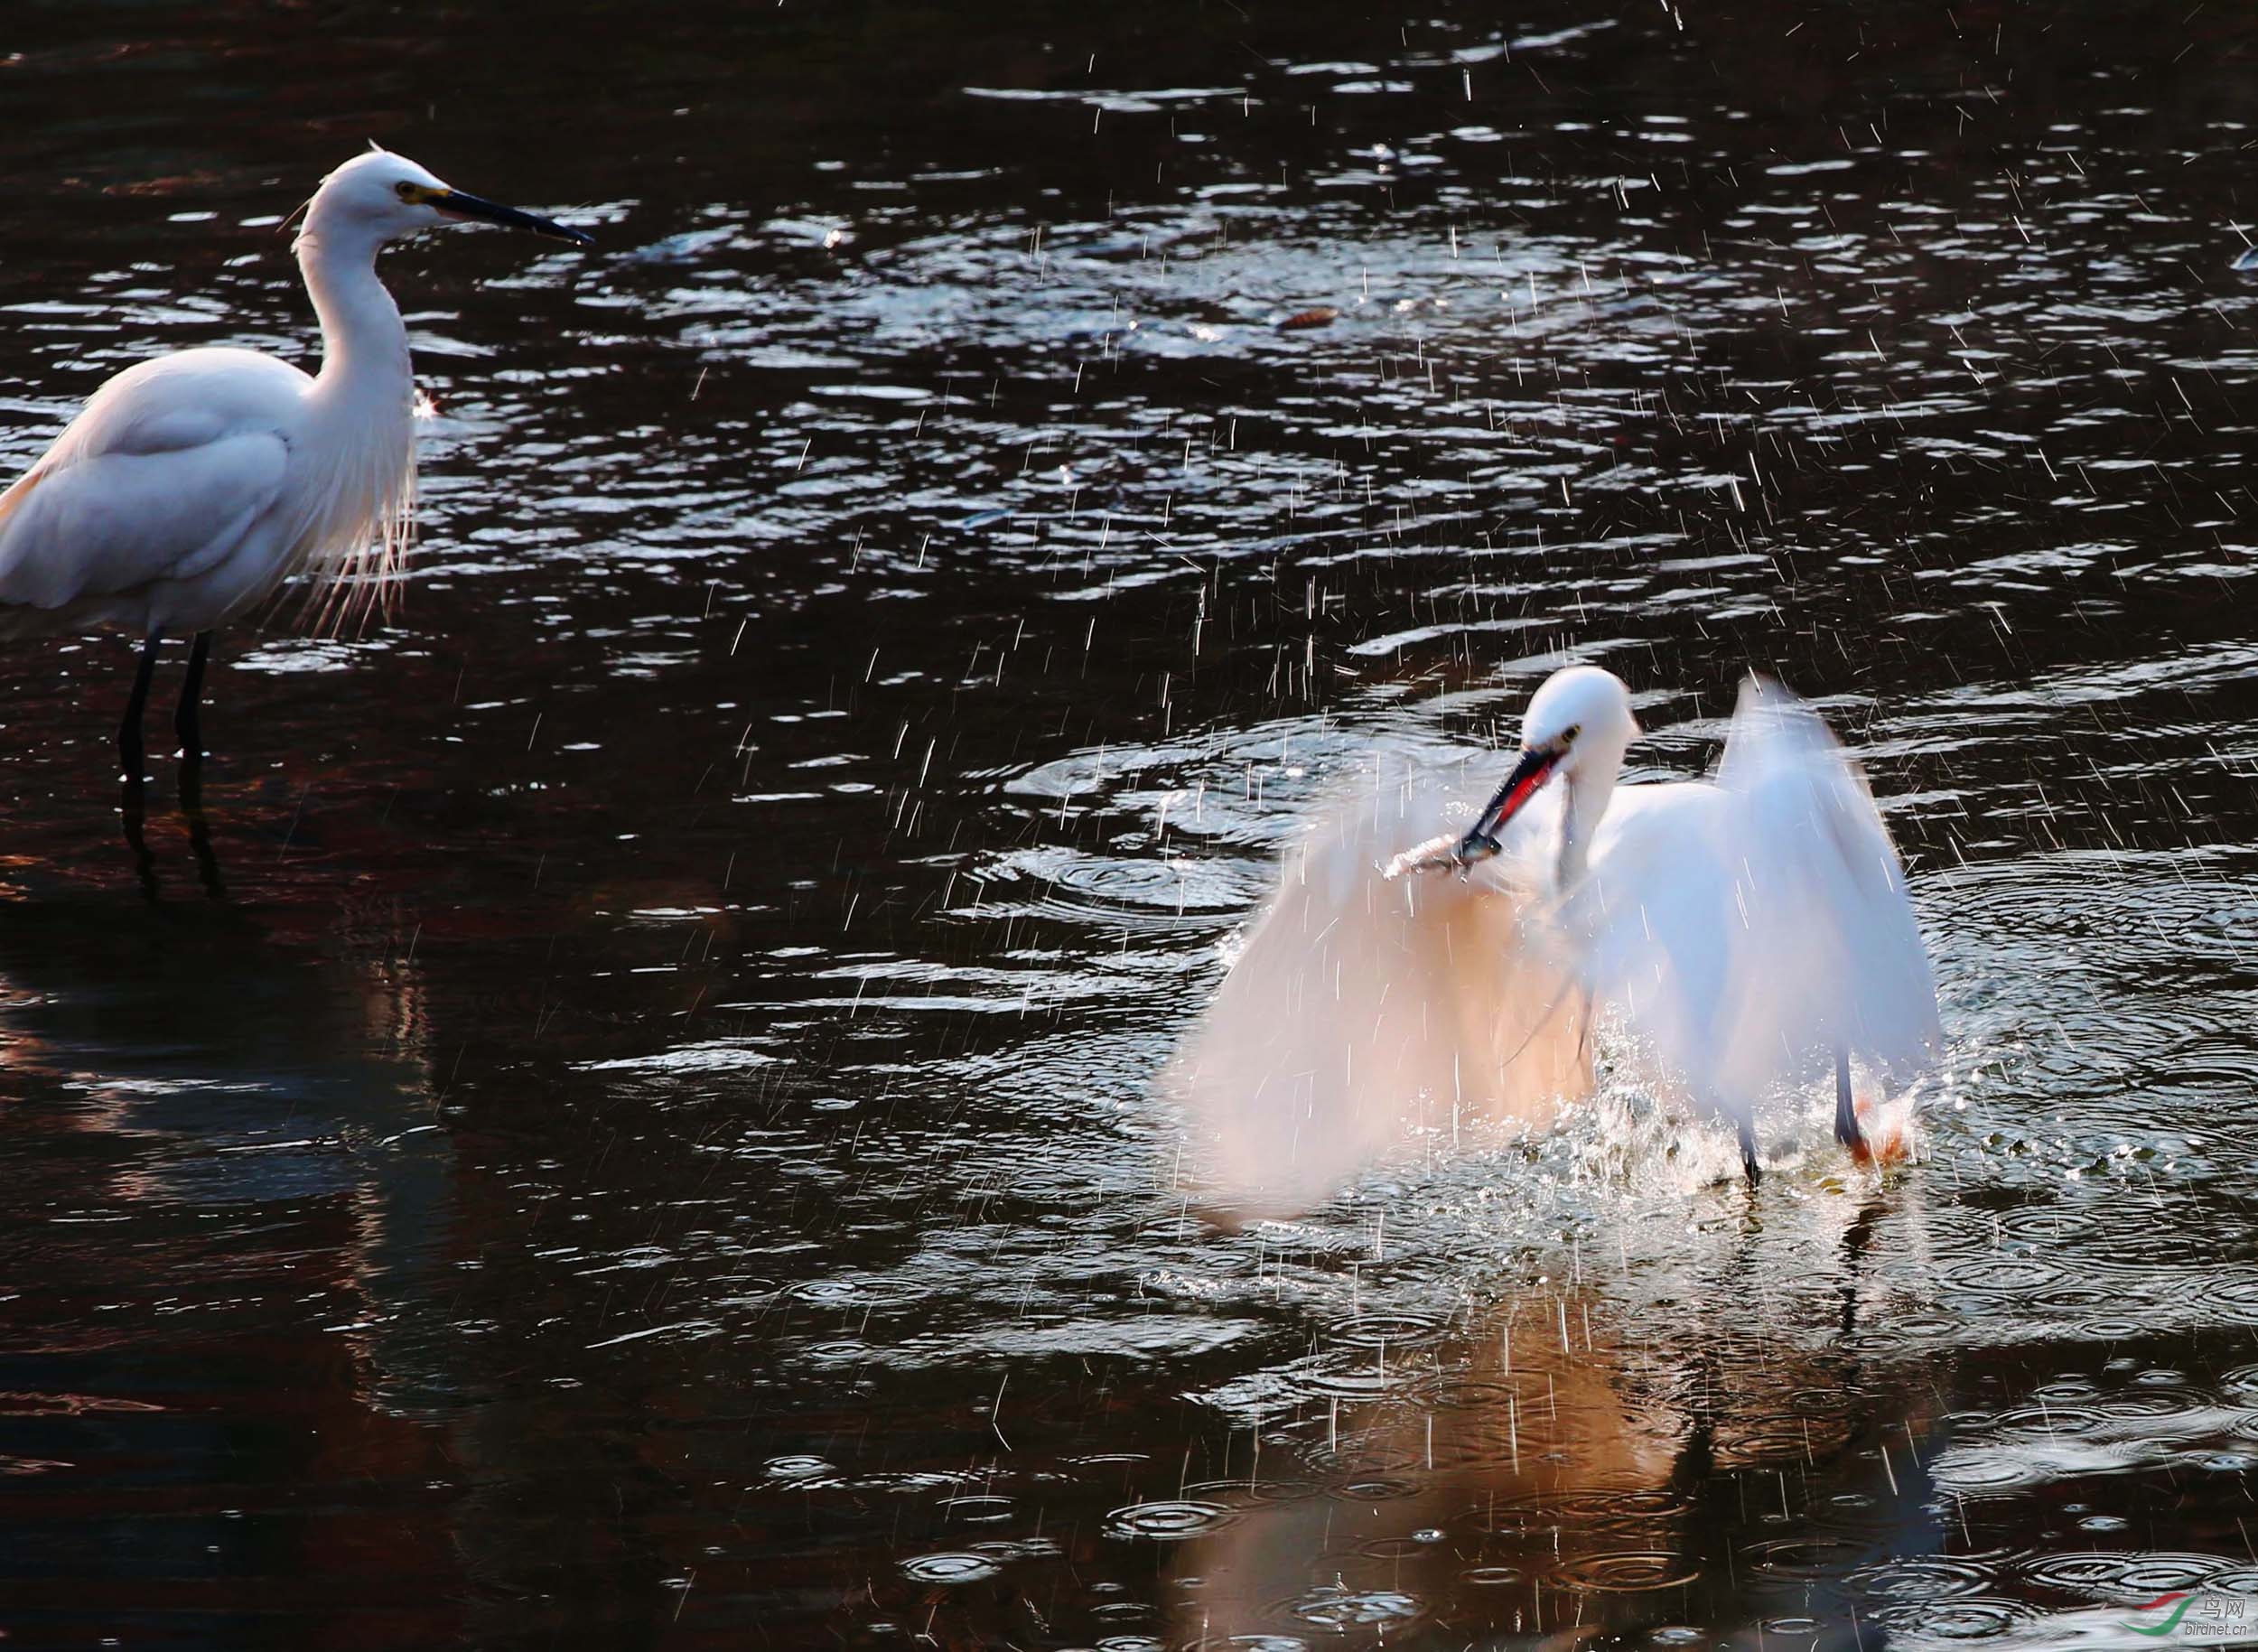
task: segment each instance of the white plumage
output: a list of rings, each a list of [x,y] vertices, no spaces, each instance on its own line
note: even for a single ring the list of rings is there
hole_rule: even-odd
[[[1618,786],[1624,751],[1638,732],[1626,687],[1607,671],[1578,667],[1554,675],[1531,701],[1515,771],[1467,831],[1415,841],[1441,822],[1445,805],[1433,787],[1389,779],[1319,826],[1289,857],[1282,884],[1171,1071],[1221,1193],[1251,1209],[1302,1209],[1402,1136],[1406,1123],[1490,1115],[1536,1122],[1590,1088],[1590,1019],[1608,1013],[1632,1033],[1650,1086],[1736,1124],[1750,1180],[1758,1177],[1753,1115],[1767,1093],[1833,1069],[1837,1078],[1837,1135],[1861,1156],[1869,1148],[1849,1093],[1853,1059],[1889,1081],[1910,1078],[1936,1057],[1941,1040],[1933,981],[1894,848],[1859,771],[1811,710],[1777,686],[1750,679],[1713,780]]]
[[[173,635],[212,630],[251,610],[293,574],[312,567],[330,592],[355,574],[374,574],[346,604],[331,603],[331,623],[380,602],[407,540],[414,478],[411,387],[402,372],[397,398],[369,384],[316,378],[267,356],[234,349],[202,349],[144,362],[107,381],[44,457],[0,499],[0,629],[14,635],[78,631],[106,624]],[[351,423],[353,441],[341,441],[333,426]]]
[[[324,356],[318,376],[247,350],[199,348],[136,365],[106,382],[42,457],[0,497],[0,635],[21,636],[122,626],[149,639],[119,744],[129,775],[139,775],[139,720],[156,641],[166,634],[196,636],[179,723],[186,755],[199,755],[195,703],[210,631],[257,607],[295,574],[313,574],[307,605],[317,624],[336,628],[358,622],[390,600],[409,537],[414,490],[413,378],[405,323],[374,267],[386,242],[435,224],[476,218],[585,242],[579,231],[455,191],[406,158],[375,150],[331,173],[310,202],[294,247],[323,332]]]

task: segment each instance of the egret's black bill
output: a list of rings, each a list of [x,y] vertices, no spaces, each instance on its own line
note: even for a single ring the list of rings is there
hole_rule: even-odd
[[[1498,852],[1498,834],[1549,777],[1561,755],[1558,750],[1535,749],[1525,751],[1515,769],[1482,811],[1474,826],[1460,843],[1461,860],[1479,860]]]
[[[490,201],[460,191],[451,190],[430,200],[431,207],[450,216],[529,230],[543,236],[582,245],[593,244],[592,236],[547,218]]]

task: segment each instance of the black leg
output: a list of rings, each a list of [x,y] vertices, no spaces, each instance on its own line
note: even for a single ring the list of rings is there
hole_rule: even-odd
[[[201,735],[200,713],[203,680],[212,634],[208,630],[196,632],[174,720],[182,761],[191,765],[200,762],[203,755]]]
[[[161,635],[154,630],[149,634],[141,655],[133,688],[118,736],[118,750],[122,771],[129,782],[138,782],[143,776],[144,760],[142,723]]]
[[[1834,1130],[1836,1140],[1862,1162],[1871,1156],[1871,1150],[1855,1112],[1848,1053],[1845,1049],[1838,1048],[1836,1054],[1836,1110]]]
[[[1738,1122],[1739,1139],[1745,1173],[1749,1187],[1753,1190],[1761,1182],[1761,1172],[1757,1155],[1757,1143],[1752,1124],[1749,1120],[1742,1119]]]

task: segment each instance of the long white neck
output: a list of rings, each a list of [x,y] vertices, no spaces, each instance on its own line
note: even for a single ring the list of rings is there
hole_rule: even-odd
[[[1616,787],[1620,767],[1620,752],[1587,751],[1576,773],[1564,776],[1561,837],[1556,873],[1557,888],[1563,893],[1572,891],[1588,873],[1591,845]]]
[[[301,268],[322,330],[325,349],[315,392],[324,402],[347,403],[369,410],[395,407],[405,419],[412,404],[413,380],[406,331],[397,305],[375,272],[375,257],[382,242],[367,230],[324,224],[318,202],[295,246]]]
[[[319,582],[311,611],[315,628],[344,632],[390,603],[411,529],[415,478],[413,381],[406,331],[398,309],[374,271],[381,238],[364,227],[332,222],[317,196],[295,249],[324,337],[323,361],[306,399],[314,426],[302,448],[303,462],[293,467],[295,558],[291,568],[313,564]]]

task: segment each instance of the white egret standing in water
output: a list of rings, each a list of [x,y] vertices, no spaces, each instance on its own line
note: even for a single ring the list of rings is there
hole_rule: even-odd
[[[247,613],[302,569],[316,574],[308,611],[332,627],[359,617],[387,594],[406,550],[414,492],[413,383],[406,326],[374,264],[385,243],[429,227],[475,219],[586,244],[582,231],[457,191],[406,158],[374,149],[329,173],[309,203],[294,247],[323,333],[323,361],[317,376],[262,353],[220,347],[190,350],[141,363],[106,381],[43,456],[0,498],[0,635],[65,634],[108,624],[140,631],[146,638],[118,744],[129,780],[142,773],[141,722],[157,649],[165,635],[194,637],[175,724],[186,761],[200,759],[199,699],[212,629]]]
[[[1860,772],[1814,713],[1777,686],[1750,679],[1713,780],[1618,785],[1626,749],[1639,732],[1624,684],[1606,670],[1578,666],[1551,677],[1529,703],[1518,762],[1469,828],[1389,854],[1419,828],[1413,792],[1379,789],[1311,835],[1173,1069],[1171,1081],[1214,1153],[1218,1181],[1252,1206],[1299,1208],[1388,1143],[1418,1092],[1473,1111],[1536,1121],[1591,1087],[1590,1021],[1609,1013],[1631,1034],[1652,1083],[1736,1125],[1747,1176],[1759,1179],[1753,1112],[1768,1090],[1834,1070],[1837,1137],[1860,1157],[1870,1153],[1851,1085],[1853,1059],[1899,1080],[1934,1059],[1941,1039],[1932,977],[1895,850]]]

